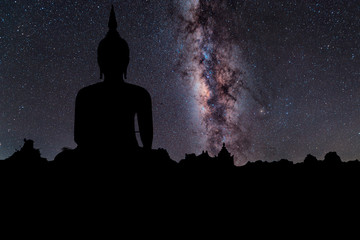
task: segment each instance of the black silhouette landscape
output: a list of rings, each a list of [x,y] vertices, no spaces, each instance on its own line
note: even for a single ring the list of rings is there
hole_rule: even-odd
[[[47,173],[56,174],[63,172],[71,172],[79,176],[88,171],[96,172],[106,174],[128,174],[139,173],[151,175],[155,173],[160,174],[169,175],[176,173],[190,174],[194,176],[199,175],[209,175],[216,174],[229,177],[241,178],[245,177],[256,178],[256,181],[279,179],[286,176],[294,180],[308,180],[314,178],[320,179],[323,178],[328,180],[333,177],[337,179],[344,179],[350,177],[358,177],[360,170],[360,160],[352,160],[342,161],[339,155],[335,152],[330,152],[325,155],[323,159],[319,160],[315,156],[308,154],[302,162],[294,163],[286,159],[282,159],[278,161],[268,162],[260,160],[253,162],[248,162],[242,166],[234,166],[234,157],[227,149],[224,142],[221,150],[217,155],[212,157],[205,151],[198,155],[194,154],[186,154],[185,158],[177,162],[171,158],[165,149],[151,149],[153,150],[135,152],[133,155],[125,154],[120,150],[114,156],[104,152],[103,156],[93,156],[76,155],[72,149],[65,149],[53,160],[48,160],[42,157],[39,149],[34,149],[34,141],[25,138],[23,147],[5,160],[0,161],[0,170],[2,174],[13,173],[19,170],[27,172],[36,175],[40,173],[47,174]]]

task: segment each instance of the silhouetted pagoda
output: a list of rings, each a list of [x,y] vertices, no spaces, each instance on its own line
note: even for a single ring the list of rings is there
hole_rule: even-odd
[[[230,153],[227,149],[225,145],[225,143],[223,143],[222,149],[220,151],[217,157],[221,163],[222,164],[230,167],[234,166],[234,156],[230,154]]]

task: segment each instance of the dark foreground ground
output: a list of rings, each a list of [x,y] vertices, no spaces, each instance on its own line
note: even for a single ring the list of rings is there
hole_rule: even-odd
[[[239,238],[250,233],[252,238],[273,238],[281,236],[290,239],[297,237],[321,237],[328,236],[342,224],[349,226],[358,223],[359,209],[360,164],[359,160],[343,162],[335,152],[328,153],[323,160],[318,160],[309,154],[302,163],[295,164],[286,160],[268,163],[259,161],[240,167],[234,167],[232,157],[224,147],[217,157],[210,157],[206,152],[198,156],[190,155],[178,163],[170,159],[166,151],[161,149],[132,156],[117,155],[80,157],[71,150],[65,150],[52,161],[41,158],[39,151],[33,148],[32,142],[25,142],[24,147],[6,160],[0,161],[1,207],[2,213],[9,211],[6,219],[14,218],[14,225],[18,226],[19,220],[32,223],[42,230],[45,226],[58,228],[48,238],[59,236],[64,232],[73,231],[80,233],[79,237],[88,236],[101,239],[130,235],[135,238],[196,238],[212,238],[224,239],[230,234]]]

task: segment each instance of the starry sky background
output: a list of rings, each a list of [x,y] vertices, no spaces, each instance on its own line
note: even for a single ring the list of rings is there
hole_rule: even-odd
[[[24,137],[33,139],[43,156],[51,160],[64,147],[76,147],[73,138],[74,108],[76,94],[83,87],[100,81],[96,57],[97,45],[106,34],[110,5],[114,4],[120,34],[130,45],[130,62],[127,81],[144,87],[152,94],[154,122],[154,148],[166,148],[173,160],[183,159],[186,153],[199,153],[207,147],[204,143],[204,130],[195,108],[196,103],[192,84],[184,78],[184,57],[185,51],[182,33],[184,23],[179,8],[191,1],[169,1],[131,0],[114,1],[20,0],[0,0],[0,159],[4,159],[22,146]],[[217,24],[223,26],[222,31],[227,31],[235,45],[240,49],[241,59],[238,63],[244,69],[248,90],[255,97],[251,100],[242,99],[246,116],[237,123],[246,127],[247,148],[244,154],[235,153],[237,164],[260,159],[270,161],[286,158],[295,162],[302,161],[309,152],[320,159],[329,151],[335,151],[345,160],[359,159],[360,129],[360,2],[355,0],[264,1],[216,0],[222,4],[221,13],[226,24]]]

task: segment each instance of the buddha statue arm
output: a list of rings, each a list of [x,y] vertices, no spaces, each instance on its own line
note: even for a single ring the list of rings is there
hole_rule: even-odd
[[[138,117],[138,121],[140,133],[140,136],[144,149],[150,150],[152,148],[153,134],[153,126],[152,111],[152,107],[151,98],[148,92],[145,92],[144,97],[143,95],[143,100],[140,107],[139,106]]]

